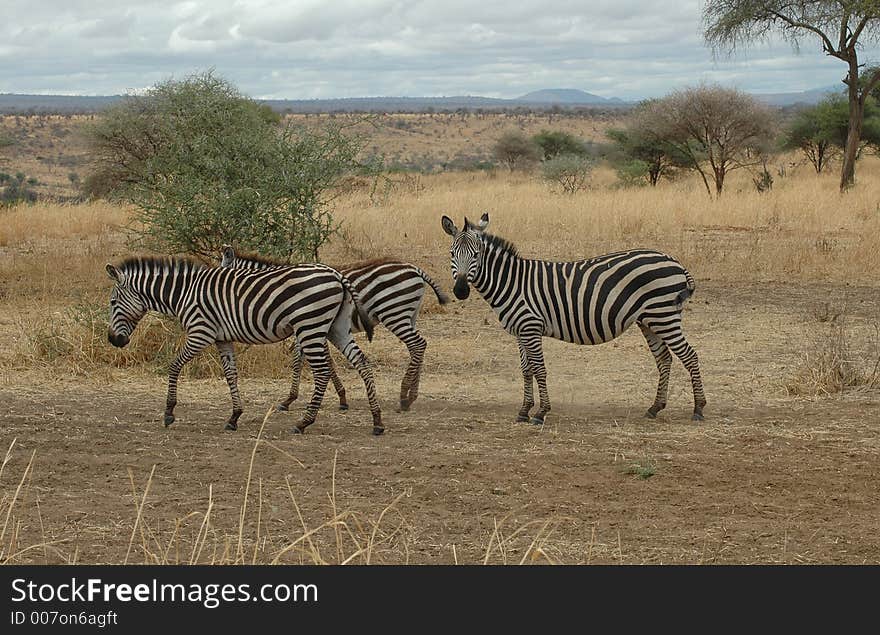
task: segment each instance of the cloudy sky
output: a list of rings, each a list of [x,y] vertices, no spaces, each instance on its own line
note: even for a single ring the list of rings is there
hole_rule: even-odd
[[[756,46],[743,55],[715,58],[702,42],[700,20],[702,1],[624,0],[98,0],[3,0],[3,19],[0,23],[0,93],[117,94],[141,89],[171,77],[178,78],[211,68],[252,97],[302,99],[327,97],[480,95],[509,98],[540,88],[578,88],[607,97],[633,99],[661,95],[674,88],[703,81],[719,82],[754,92],[790,92],[838,84],[845,71],[843,62],[822,56],[817,43],[807,38],[798,55],[785,43]],[[880,60],[875,48],[864,52],[868,59]]]

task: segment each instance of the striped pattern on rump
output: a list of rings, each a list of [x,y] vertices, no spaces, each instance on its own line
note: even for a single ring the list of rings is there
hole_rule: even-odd
[[[355,314],[353,318],[353,330],[357,331],[381,323],[405,344],[410,354],[410,361],[401,384],[400,401],[401,410],[408,410],[418,395],[420,378],[427,342],[417,329],[416,322],[427,285],[432,288],[440,304],[446,304],[449,300],[437,283],[423,270],[413,264],[387,259],[377,259],[349,265],[338,270],[350,281],[368,318]],[[237,254],[231,246],[224,246],[221,266],[245,269],[256,269],[274,266],[272,261],[258,256]],[[303,358],[298,351],[294,351],[293,381],[287,405],[297,398]],[[340,409],[348,410],[345,389],[331,361],[330,366],[331,378],[340,400]]]

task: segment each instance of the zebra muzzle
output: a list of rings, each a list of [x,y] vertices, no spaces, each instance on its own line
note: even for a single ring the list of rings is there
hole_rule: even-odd
[[[453,289],[454,295],[460,300],[464,300],[468,298],[470,293],[470,287],[467,281],[466,277],[462,276],[457,278]]]
[[[129,337],[124,335],[120,335],[115,333],[111,331],[108,331],[108,340],[114,347],[121,348],[125,347],[129,342]]]

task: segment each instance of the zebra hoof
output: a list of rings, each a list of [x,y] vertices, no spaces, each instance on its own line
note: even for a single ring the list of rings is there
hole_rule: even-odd
[[[379,436],[383,434],[385,430],[384,427],[380,426],[373,426],[372,433],[375,436]]]
[[[658,414],[651,409],[648,409],[645,414],[645,418],[652,419],[656,419]]]
[[[276,411],[281,412],[285,412],[289,411],[289,406],[283,403],[279,403],[276,407]]]
[[[692,417],[693,422],[694,421],[704,421],[705,419],[702,413],[694,413]]]
[[[238,428],[237,423],[232,422],[228,422],[225,426],[225,430],[230,431],[237,431]]]
[[[349,409],[349,405],[340,403],[339,406],[339,411],[343,412],[347,412]]]
[[[530,417],[527,415],[518,415],[516,419],[517,424],[518,423],[526,423],[530,422]]]
[[[409,400],[400,400],[399,408],[399,412],[405,412],[409,411],[411,403]]]
[[[531,418],[530,421],[531,424],[537,426],[543,426],[545,422],[544,418],[540,418],[536,416]]]
[[[305,429],[298,426],[295,426],[292,430],[292,434],[297,435],[303,435],[305,431]]]
[[[170,425],[174,423],[175,419],[174,415],[165,414],[164,419],[164,425],[167,429]]]

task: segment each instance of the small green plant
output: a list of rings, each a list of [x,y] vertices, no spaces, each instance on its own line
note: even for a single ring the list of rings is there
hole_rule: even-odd
[[[656,474],[656,467],[652,460],[647,460],[641,463],[632,463],[624,469],[624,474],[636,476],[643,480],[650,478]]]

